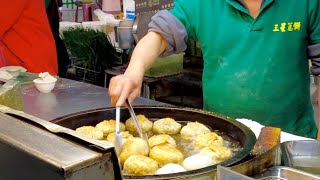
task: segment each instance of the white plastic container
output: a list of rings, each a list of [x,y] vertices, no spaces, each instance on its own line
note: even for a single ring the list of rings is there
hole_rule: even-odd
[[[121,5],[120,0],[103,0],[102,3],[102,10],[107,13],[112,14],[117,14],[121,12]]]

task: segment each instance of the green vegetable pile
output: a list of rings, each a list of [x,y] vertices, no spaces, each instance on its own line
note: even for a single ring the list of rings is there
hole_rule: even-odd
[[[76,63],[84,68],[89,69],[95,70],[99,68],[110,68],[114,66],[122,64],[121,54],[117,52],[114,46],[110,42],[109,36],[105,33],[100,31],[87,28],[77,27],[72,27],[62,32],[61,36],[67,48],[73,57],[77,58]]]

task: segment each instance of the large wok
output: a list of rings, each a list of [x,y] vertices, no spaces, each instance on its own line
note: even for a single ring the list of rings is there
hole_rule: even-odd
[[[141,107],[134,107],[136,114],[142,114],[151,119],[156,119],[168,117],[174,118],[176,121],[180,122],[197,121],[206,125],[212,129],[223,132],[237,141],[239,141],[243,148],[240,152],[234,155],[231,159],[221,162],[220,165],[227,166],[235,165],[249,155],[256,141],[256,138],[253,132],[246,126],[238,122],[219,115],[198,110],[186,108],[166,107],[151,107],[149,106],[145,107],[139,106]],[[115,108],[106,108],[104,109],[98,109],[82,112],[62,117],[51,121],[52,122],[68,128],[75,129],[81,126],[94,125],[105,119],[115,119]],[[213,165],[205,168],[179,173],[160,175],[134,176],[124,176],[125,179],[166,179],[187,178],[204,177],[209,178],[213,177],[212,174],[216,169],[217,165]],[[128,109],[121,109],[121,119],[123,122],[131,116],[127,110]]]

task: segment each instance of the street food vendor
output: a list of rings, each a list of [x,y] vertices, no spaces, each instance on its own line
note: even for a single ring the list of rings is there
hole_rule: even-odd
[[[48,72],[55,75],[58,73],[57,58],[55,44],[48,21],[43,0],[11,0],[9,1],[2,1],[0,8],[0,67],[7,66],[21,66],[27,69],[27,71],[36,73],[43,72]]]
[[[310,76],[308,59],[312,59],[313,65],[312,72],[317,75],[320,73],[320,15],[320,0],[223,0],[203,0],[199,1],[175,0],[173,9],[169,11],[165,10],[158,12],[152,19],[149,25],[150,29],[148,34],[139,42],[134,50],[130,63],[124,74],[112,78],[109,87],[109,92],[112,104],[118,106],[122,105],[127,97],[131,101],[139,95],[144,72],[152,65],[158,55],[164,56],[185,51],[187,39],[197,40],[201,45],[204,60],[203,83],[204,110],[211,111],[233,118],[245,118],[254,120],[266,126],[280,127],[284,131],[302,136],[315,138],[317,133],[310,96]]]

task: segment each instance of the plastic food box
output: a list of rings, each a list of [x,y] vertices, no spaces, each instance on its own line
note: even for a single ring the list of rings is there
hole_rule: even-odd
[[[181,54],[176,54],[166,57],[161,57],[157,58],[155,62],[151,68],[147,71],[146,70],[145,76],[148,77],[160,77],[178,74],[183,72],[183,61],[184,53],[179,53]]]

